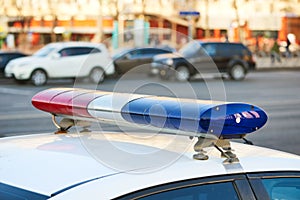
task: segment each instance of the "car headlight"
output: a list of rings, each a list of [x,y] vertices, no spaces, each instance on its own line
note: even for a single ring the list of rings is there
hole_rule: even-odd
[[[172,64],[173,66],[173,59],[170,58],[165,61],[166,64],[171,66]]]

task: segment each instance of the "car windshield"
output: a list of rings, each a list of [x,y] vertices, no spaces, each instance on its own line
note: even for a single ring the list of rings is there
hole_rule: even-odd
[[[200,44],[197,42],[193,41],[191,42],[190,42],[183,46],[179,51],[180,54],[184,57],[190,57],[194,55],[196,51],[197,52],[200,48]]]
[[[32,55],[34,56],[41,57],[45,57],[51,53],[52,51],[56,49],[55,47],[51,45],[48,45],[44,47],[39,50]]]
[[[124,49],[120,49],[115,52],[112,57],[114,59],[120,58],[122,56],[131,51],[129,50],[131,49],[126,49],[128,48]]]

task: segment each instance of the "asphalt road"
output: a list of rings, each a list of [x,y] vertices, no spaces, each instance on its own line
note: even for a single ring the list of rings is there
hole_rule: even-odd
[[[220,79],[194,80],[189,83],[180,83],[173,81],[168,82],[162,81],[157,78],[150,78],[145,75],[130,75],[126,77],[118,79],[108,79],[96,88],[102,90],[151,94],[192,98],[248,102],[256,105],[262,108],[267,112],[269,119],[265,127],[255,133],[248,135],[247,139],[251,140],[256,145],[282,150],[300,155],[300,70],[292,70],[284,71],[261,71],[252,73],[243,81],[238,82]],[[1,97],[0,106],[0,137],[35,133],[54,132],[57,128],[52,124],[50,115],[41,111],[35,109],[31,104],[31,97],[38,92],[51,87],[75,87],[95,89],[95,86],[83,81],[73,83],[71,80],[51,81],[47,86],[39,87],[35,87],[29,84],[23,85],[17,85],[13,81],[0,79],[0,93]],[[113,130],[116,127],[107,126],[105,128]]]

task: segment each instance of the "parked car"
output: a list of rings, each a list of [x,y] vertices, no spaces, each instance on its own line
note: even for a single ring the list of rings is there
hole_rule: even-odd
[[[8,62],[14,59],[22,57],[28,56],[27,54],[17,51],[0,51],[0,76],[3,77],[4,75],[4,71]]]
[[[197,127],[193,122],[194,118],[189,117],[194,110],[193,101],[183,101],[182,107],[185,112],[179,112],[181,107],[173,107],[178,101],[168,98],[155,97],[147,95],[115,94],[117,105],[111,104],[114,94],[107,92],[94,92],[77,89],[56,88],[43,91],[32,98],[32,102],[37,108],[51,113],[56,116],[62,115],[65,119],[61,126],[69,127],[79,122],[76,126],[80,131],[79,121],[88,118],[89,122],[92,116],[106,118],[110,116],[116,120],[126,119],[131,121],[132,129],[134,133],[106,131],[96,132],[82,131],[57,134],[49,133],[0,138],[0,200],[11,200],[27,199],[34,200],[80,200],[113,199],[117,200],[132,199],[152,200],[161,199],[183,200],[187,199],[200,200],[256,200],[280,199],[295,200],[300,198],[300,156],[251,145],[233,142],[228,142],[229,138],[235,138],[243,135],[242,130],[257,130],[257,123],[266,117],[254,107],[246,105],[248,111],[244,111],[244,104],[226,104],[215,107],[202,107],[210,113],[204,117],[204,123],[196,123],[205,127],[210,120],[211,114],[215,112],[220,117],[219,112],[229,114],[225,119],[232,123],[230,127],[224,128],[231,133],[223,135],[228,139],[221,138],[208,142],[191,140],[189,134],[196,136],[197,128],[192,132],[184,131],[185,127]],[[180,130],[167,134],[157,134],[140,132],[135,123],[140,123],[149,128],[150,124],[167,128],[183,129],[183,135],[177,135]],[[210,156],[203,159],[194,159],[196,155],[205,153]],[[221,110],[227,105],[231,105],[235,108],[229,112]],[[202,139],[215,132],[210,131],[197,136]],[[180,125],[178,118],[187,120]],[[121,104],[126,108],[123,114],[117,113],[123,110]],[[157,114],[166,115],[161,119]],[[167,115],[162,109],[172,113]],[[113,120],[107,120],[107,124],[111,124]],[[203,149],[199,149],[202,145],[207,147]],[[132,114],[132,118],[127,117]]]
[[[149,73],[152,60],[155,55],[170,53],[174,52],[176,50],[175,49],[168,47],[163,46],[165,47],[151,47],[137,48],[125,49],[125,50],[118,53],[113,56],[114,62],[115,70],[117,74],[123,74],[129,71],[130,70],[135,68],[135,73],[136,72]],[[141,66],[141,68],[137,68],[135,67]]]
[[[254,70],[256,65],[251,52],[247,47],[240,43],[215,42],[192,41],[179,50],[179,53],[158,55],[154,57],[151,70],[153,74],[161,73],[160,74],[162,78],[166,79],[173,77],[180,81],[184,81],[189,80],[193,76],[197,74],[215,73],[228,74],[233,80],[242,80],[250,70]]]
[[[16,81],[21,82],[30,80],[33,84],[37,86],[46,84],[48,79],[57,78],[77,78],[88,77],[92,83],[98,83],[104,80],[105,76],[114,74],[114,67],[109,53],[104,44],[100,44],[85,42],[59,42],[57,43],[52,43],[47,45],[29,57],[16,59],[8,63],[5,72],[5,77],[13,77]]]

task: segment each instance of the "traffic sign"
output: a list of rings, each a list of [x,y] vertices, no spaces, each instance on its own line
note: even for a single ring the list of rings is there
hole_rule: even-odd
[[[196,11],[181,11],[180,10],[179,15],[184,16],[199,16],[200,14],[200,12]]]

